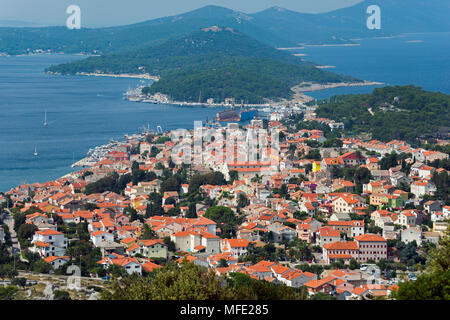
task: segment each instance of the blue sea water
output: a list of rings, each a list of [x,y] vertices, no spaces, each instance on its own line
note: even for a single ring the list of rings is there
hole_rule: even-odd
[[[153,130],[160,124],[164,130],[180,128],[193,128],[194,121],[213,118],[220,109],[202,108],[192,108],[131,102],[122,99],[123,92],[140,84],[141,80],[135,79],[77,76],[55,76],[43,74],[44,69],[50,65],[73,61],[82,57],[73,55],[37,55],[33,56],[0,57],[0,191],[6,191],[22,183],[43,182],[58,178],[70,172],[72,163],[84,157],[89,148],[107,143],[109,139],[121,139],[124,134],[138,132],[140,127],[149,124]],[[433,34],[410,34],[388,39],[359,39],[360,46],[342,47],[307,47],[297,53],[306,53],[305,59],[324,65],[332,65],[337,67],[327,70],[353,76],[361,79],[382,82],[388,85],[414,84],[431,91],[439,91],[450,94],[450,33]],[[307,93],[317,99],[325,99],[336,94],[359,93],[370,93],[374,87],[345,87]],[[44,111],[47,111],[48,127],[43,127]],[[39,154],[38,158],[33,155],[35,146]],[[408,42],[416,40],[423,42]]]
[[[359,46],[306,47],[295,52],[306,54],[303,58],[317,63],[321,65],[334,66],[336,68],[324,69],[333,72],[352,76],[360,79],[381,82],[387,85],[406,85],[411,84],[422,87],[426,90],[437,91],[450,94],[450,32],[444,33],[405,34],[391,38],[382,38],[360,39],[355,41]],[[343,87],[311,92],[305,93],[317,99],[326,99],[334,95],[343,94],[350,94],[371,93],[377,86],[368,86],[364,87]]]
[[[72,171],[71,164],[85,156],[89,148],[108,143],[109,139],[122,139],[124,134],[139,132],[141,127],[149,125],[154,131],[159,124],[165,130],[194,127],[194,121],[202,121],[213,118],[222,109],[201,107],[183,107],[124,101],[122,95],[127,89],[135,87],[142,83],[140,79],[79,76],[55,76],[43,74],[44,69],[51,65],[81,59],[78,55],[36,55],[31,56],[0,57],[0,191],[6,191],[22,183],[44,182],[58,178]],[[43,125],[46,110],[49,126]],[[36,146],[39,156],[33,155]]]

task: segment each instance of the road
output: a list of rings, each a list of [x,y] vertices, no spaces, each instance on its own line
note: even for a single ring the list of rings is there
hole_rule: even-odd
[[[20,261],[24,262],[28,262],[28,260],[27,260],[22,257],[20,244],[18,240],[16,232],[14,229],[14,220],[12,216],[12,214],[9,209],[4,209],[7,213],[5,217],[4,222],[8,227],[11,235],[12,245],[12,251],[9,253],[14,254],[19,253],[19,257]]]
[[[38,273],[26,271],[19,271],[19,276],[25,277],[30,276],[48,277],[65,280],[69,278],[73,278],[75,276],[73,275],[64,275],[46,274]],[[91,280],[103,282],[109,281],[108,280],[100,278],[93,278],[91,277],[77,276],[81,279],[87,280]]]
[[[20,252],[20,243],[18,242],[17,235],[14,229],[14,220],[10,211],[8,210],[10,209],[5,209],[6,213],[4,221],[4,223],[8,226],[11,236],[12,243],[13,253]]]

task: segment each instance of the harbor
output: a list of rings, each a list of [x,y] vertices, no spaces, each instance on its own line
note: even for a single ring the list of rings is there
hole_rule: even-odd
[[[214,99],[208,99],[207,102],[199,102],[175,101],[168,96],[164,94],[160,93],[156,93],[152,95],[146,95],[142,93],[142,89],[146,86],[139,86],[134,89],[130,89],[124,93],[124,99],[133,102],[139,102],[157,104],[167,104],[179,106],[194,107],[233,107],[236,105],[234,99],[228,98],[223,102],[214,102]],[[273,106],[273,103],[269,102],[262,104],[253,104],[243,103],[243,106],[246,107],[261,108]]]
[[[87,152],[86,157],[76,162],[71,165],[72,168],[77,167],[90,167],[94,165],[95,163],[104,159],[105,159],[107,154],[112,151],[117,147],[121,145],[126,142],[121,142],[112,140],[107,144],[103,145],[92,148]],[[124,136],[127,137],[129,136]]]

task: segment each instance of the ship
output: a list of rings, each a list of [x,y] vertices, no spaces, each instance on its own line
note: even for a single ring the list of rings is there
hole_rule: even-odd
[[[216,120],[220,122],[238,122],[240,121],[240,117],[236,111],[234,110],[224,110],[226,111],[219,112],[218,111]]]
[[[243,105],[244,104],[242,104],[239,112],[235,109],[226,110],[221,112],[218,112],[217,115],[216,120],[219,122],[246,122],[254,119],[254,118],[257,114],[257,110],[255,109],[244,109]]]

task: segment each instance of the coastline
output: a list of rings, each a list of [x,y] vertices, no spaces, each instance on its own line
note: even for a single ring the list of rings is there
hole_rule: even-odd
[[[321,84],[317,84],[306,82],[304,82],[294,87],[294,88],[300,92],[307,92],[318,91],[332,88],[345,87],[352,87],[367,86],[380,85],[384,85],[384,83],[371,81],[363,81],[361,82],[348,83],[346,82],[337,83]],[[309,85],[305,87],[304,85]],[[330,67],[332,66],[327,66]]]
[[[133,78],[150,80],[159,81],[159,76],[155,76],[148,74],[116,74],[96,73],[90,73],[80,72],[82,73],[77,73],[74,75],[93,76],[111,77],[118,78]]]
[[[274,107],[292,103],[296,104],[297,103],[303,104],[315,100],[314,98],[305,94],[305,92],[310,92],[324,90],[332,88],[347,87],[372,86],[377,85],[384,85],[384,83],[371,81],[361,81],[359,82],[351,82],[329,83],[323,84],[307,82],[303,82],[291,88],[294,93],[293,97],[290,99],[282,98],[278,101],[267,99],[267,103],[261,104],[243,104],[244,107],[259,108],[274,106]],[[158,104],[175,105],[183,107],[232,107],[233,104],[222,103],[210,103],[179,101],[172,101],[166,94],[157,93],[151,96],[145,96],[139,93],[139,87],[129,93],[127,91],[125,99],[132,102],[137,102]],[[334,66],[322,66],[322,68],[334,68]],[[241,105],[239,104],[234,104],[235,105]]]
[[[304,44],[304,47],[347,47],[356,46],[360,46],[360,44],[358,43],[347,43],[345,44],[315,44],[317,45],[312,44],[308,45],[309,44]]]

